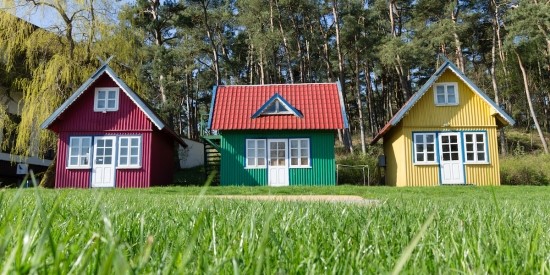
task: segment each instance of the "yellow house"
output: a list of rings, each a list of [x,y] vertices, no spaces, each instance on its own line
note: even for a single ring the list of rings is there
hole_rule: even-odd
[[[422,87],[394,116],[373,139],[372,144],[383,138],[386,170],[385,175],[386,185],[397,186],[433,186],[451,184],[500,185],[499,161],[497,137],[497,128],[512,125],[516,122],[469,79],[450,61],[446,60]]]

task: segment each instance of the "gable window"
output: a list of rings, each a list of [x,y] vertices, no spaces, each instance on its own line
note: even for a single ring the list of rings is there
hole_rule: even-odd
[[[458,105],[459,102],[458,97],[458,88],[457,83],[439,83],[435,84],[434,83],[435,104],[438,106]]]
[[[67,168],[91,168],[90,160],[91,137],[70,137],[69,146],[69,155]]]
[[[435,149],[435,133],[416,133],[413,135],[414,155],[414,162],[417,164],[436,164]]]
[[[268,115],[287,114],[292,114],[292,112],[279,100],[275,100],[269,105],[268,105],[262,113],[262,115]]]
[[[113,111],[117,111],[119,103],[119,88],[96,88],[95,92],[94,103],[94,111],[99,112]]]
[[[486,138],[486,134],[483,132],[474,132],[472,133],[465,133],[464,136],[465,142],[465,146],[466,162],[475,163],[488,163]]]
[[[260,116],[271,115],[293,115],[300,118],[303,118],[303,114],[282,97],[279,93],[275,93],[271,98],[266,101],[252,116],[251,118],[256,118]]]
[[[309,139],[289,139],[290,145],[290,167],[296,168],[303,167],[310,168],[310,152]]]
[[[141,168],[141,137],[137,136],[133,136],[129,137],[120,137],[119,141],[118,162],[118,168]]]
[[[266,168],[266,139],[246,139],[246,168]]]

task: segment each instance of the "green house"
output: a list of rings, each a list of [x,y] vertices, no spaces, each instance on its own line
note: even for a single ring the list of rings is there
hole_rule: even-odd
[[[217,132],[221,139],[219,147],[221,156],[220,167],[220,185],[276,186],[311,185],[336,185],[336,171],[334,145],[336,130],[347,128],[348,124],[339,83],[322,83],[318,84],[241,85],[219,86],[214,88],[210,113],[209,127],[212,131]]]

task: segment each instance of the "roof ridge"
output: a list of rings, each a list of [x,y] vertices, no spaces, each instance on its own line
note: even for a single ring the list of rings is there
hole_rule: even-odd
[[[260,87],[279,86],[288,86],[307,85],[323,85],[332,84],[336,85],[338,83],[336,82],[322,82],[318,83],[287,83],[267,84],[246,84],[226,85],[218,85],[218,87]]]

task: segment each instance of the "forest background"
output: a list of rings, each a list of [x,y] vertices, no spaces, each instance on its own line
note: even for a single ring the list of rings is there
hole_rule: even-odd
[[[49,131],[40,130],[39,125],[66,99],[106,60],[112,57],[109,64],[136,92],[147,100],[180,135],[194,139],[205,133],[212,88],[216,85],[327,82],[341,82],[350,123],[350,131],[363,154],[368,151],[368,141],[432,74],[445,57],[450,60],[516,120],[516,129],[537,130],[541,151],[548,152],[544,136],[550,129],[550,0],[475,0],[469,1],[415,0],[167,0],[108,1],[103,0],[1,0],[0,6],[0,92],[5,95],[22,94],[22,115],[12,115],[0,104],[0,128],[3,132],[2,148],[18,155],[40,155],[55,149],[55,135]],[[51,26],[41,28],[14,17],[23,11],[34,16],[47,16]],[[513,149],[501,130],[501,154]],[[339,137],[349,150],[353,150],[346,137],[345,133]],[[40,8],[48,12],[39,14]]]

